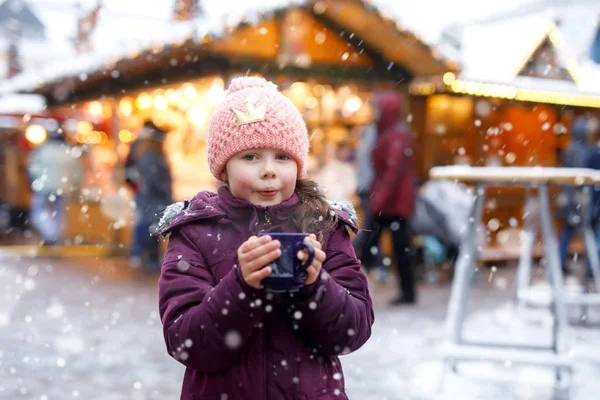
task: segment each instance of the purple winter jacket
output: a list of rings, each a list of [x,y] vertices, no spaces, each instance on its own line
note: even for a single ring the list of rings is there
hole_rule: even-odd
[[[300,200],[296,194],[277,206],[261,207],[233,197],[225,185],[217,193],[200,192],[170,221],[162,233],[170,236],[159,282],[159,307],[168,354],[186,366],[181,398],[187,400],[299,399],[308,400],[346,399],[342,367],[337,355],[350,353],[361,347],[370,337],[374,316],[366,280],[352,246],[348,229],[355,229],[345,212],[338,211],[340,225],[324,234],[323,245],[326,257],[320,278],[313,284],[295,293],[276,294],[253,288],[246,284],[237,265],[237,249],[246,239],[260,231],[281,232],[297,231],[290,216]]]

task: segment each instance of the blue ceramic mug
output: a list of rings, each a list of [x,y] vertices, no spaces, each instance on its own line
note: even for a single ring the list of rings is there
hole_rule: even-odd
[[[262,232],[257,236],[269,236],[274,240],[278,240],[281,245],[281,256],[269,265],[272,270],[271,274],[266,278],[262,280],[263,287],[268,291],[275,292],[296,291],[303,287],[307,276],[306,270],[311,265],[314,258],[314,249],[312,245],[304,242],[304,238],[310,235],[303,233],[290,233]],[[297,256],[298,252],[304,249],[308,252],[308,259],[303,263]]]

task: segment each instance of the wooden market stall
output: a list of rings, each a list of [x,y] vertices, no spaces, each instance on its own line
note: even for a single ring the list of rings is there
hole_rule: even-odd
[[[418,167],[421,174],[426,174],[431,167],[439,165],[468,164],[474,166],[560,166],[560,156],[571,140],[571,123],[577,115],[600,118],[600,93],[586,92],[589,83],[579,81],[577,63],[561,54],[562,37],[555,22],[545,17],[529,17],[493,24],[478,25],[464,29],[461,47],[463,63],[461,74],[449,72],[436,77],[418,78],[413,81],[410,88],[413,106],[419,102],[425,117],[421,120],[423,147],[427,149]],[[520,225],[525,191],[520,188],[490,188],[483,219],[495,238],[498,232],[514,231]],[[590,125],[589,139],[598,134]]]

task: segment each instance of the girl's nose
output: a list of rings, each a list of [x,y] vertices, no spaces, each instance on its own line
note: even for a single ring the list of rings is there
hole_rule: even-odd
[[[262,176],[265,178],[270,178],[275,177],[276,174],[274,162],[271,160],[265,160],[265,162],[263,166]]]

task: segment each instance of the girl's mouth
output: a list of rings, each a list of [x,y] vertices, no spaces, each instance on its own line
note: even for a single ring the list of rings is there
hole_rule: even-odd
[[[259,194],[264,197],[269,198],[275,197],[277,193],[277,191],[275,190],[266,190],[264,191],[260,191]]]

